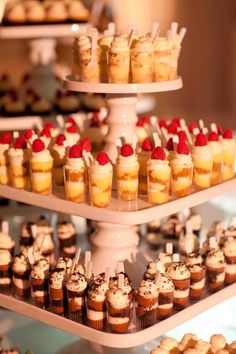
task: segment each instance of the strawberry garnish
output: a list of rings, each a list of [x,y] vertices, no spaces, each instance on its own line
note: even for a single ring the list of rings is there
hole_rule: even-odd
[[[26,139],[31,139],[33,135],[33,130],[31,129],[27,129],[25,132],[24,137],[25,135]]]
[[[121,148],[121,154],[123,157],[127,157],[133,155],[134,153],[134,151],[131,145],[129,144],[124,144]]]
[[[77,145],[74,145],[70,148],[69,153],[69,158],[81,158],[82,156],[82,150],[81,146],[76,144]]]
[[[189,152],[190,154],[189,148],[186,142],[184,141],[180,141],[177,145],[177,153],[180,154],[189,155]]]
[[[56,140],[56,144],[60,146],[63,146],[64,144],[64,140],[65,142],[66,138],[64,134],[59,134]]]
[[[34,140],[32,146],[33,152],[37,153],[41,152],[45,150],[45,145],[43,141],[40,139],[38,138]]]
[[[151,157],[152,159],[161,160],[163,161],[166,160],[166,155],[164,149],[160,146],[156,147],[155,147],[152,153]]]
[[[0,143],[3,144],[10,144],[12,141],[12,137],[11,133],[7,132],[5,132],[1,135],[0,139]]]
[[[219,137],[217,133],[213,131],[211,131],[208,135],[208,141],[219,141]]]
[[[166,149],[169,151],[174,151],[174,147],[173,138],[171,138],[167,141],[166,145]]]
[[[177,132],[178,138],[179,136],[179,141],[187,141],[187,136],[185,131],[181,130]]]
[[[26,149],[27,147],[27,142],[25,136],[21,135],[23,136],[19,136],[16,140],[14,144],[14,148],[17,149]]]
[[[141,147],[143,151],[152,151],[153,149],[153,145],[150,139],[146,138],[148,139],[145,139],[142,143]]]
[[[201,132],[197,134],[195,141],[195,146],[206,146],[207,144],[207,140],[205,135]]]
[[[40,134],[40,137],[44,137],[51,138],[51,134],[50,129],[49,129],[45,127],[44,127]]]
[[[86,138],[83,138],[80,143],[81,148],[87,152],[91,152],[92,151],[92,147],[90,139]]]
[[[196,128],[198,128],[197,124],[195,123],[197,122],[191,122],[188,127],[190,133],[193,134],[193,130]]]
[[[233,133],[232,129],[229,129],[229,128],[225,130],[223,134],[223,138],[226,139],[233,139]]]
[[[72,133],[73,134],[78,133],[78,130],[76,125],[73,124],[71,125],[68,127],[67,126],[67,131],[68,133]]]
[[[100,164],[98,165],[102,165],[102,166],[107,164],[108,162],[109,164],[109,158],[106,152],[102,151],[98,153],[96,157],[96,161]]]

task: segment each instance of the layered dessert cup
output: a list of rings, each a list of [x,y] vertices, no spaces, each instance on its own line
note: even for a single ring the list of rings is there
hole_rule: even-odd
[[[171,51],[170,44],[167,38],[163,37],[158,37],[156,41],[154,43],[154,81],[156,82],[163,81],[167,81],[170,79],[171,67]]]
[[[226,129],[223,134],[223,138],[221,141],[222,148],[223,152],[223,160],[222,173],[222,177],[223,181],[230,179],[234,177],[235,165],[235,158],[236,144],[234,139],[233,132],[231,129]]]
[[[230,237],[228,237],[224,243],[223,250],[225,258],[226,265],[225,268],[225,282],[226,284],[230,284],[236,282],[236,238]]]
[[[158,296],[158,288],[156,283],[155,280],[151,280],[149,279],[147,280],[142,280],[139,285],[137,289],[135,294],[136,306],[136,314],[141,328],[145,328],[150,326],[156,323],[157,316]]]
[[[212,249],[208,254],[205,262],[206,266],[207,282],[208,290],[211,292],[215,292],[219,290],[223,287],[225,279],[225,258],[223,252],[219,249]]]
[[[71,222],[65,221],[63,221],[58,224],[57,230],[59,246],[60,254],[61,257],[68,257],[72,258],[75,256],[76,250],[76,238],[77,236],[76,231],[74,226]]]
[[[113,40],[107,53],[108,73],[108,79],[109,83],[114,83],[125,84],[129,83],[130,67],[130,50],[127,39],[121,36],[116,36]]]
[[[0,137],[0,184],[1,184],[5,185],[10,184],[10,178],[9,161],[8,152],[10,145],[12,141],[12,137],[10,133],[4,132]]]
[[[64,186],[64,182],[63,167],[65,165],[66,161],[66,138],[64,134],[60,134],[57,138],[56,141],[51,150],[51,154],[53,158],[53,180],[56,185],[60,186]]]
[[[172,281],[168,276],[161,272],[158,277],[157,284],[157,285],[159,292],[158,297],[157,314],[157,318],[158,320],[162,320],[169,317],[172,313],[173,309],[174,289],[174,285]]]
[[[146,83],[153,82],[153,47],[152,38],[143,36],[136,40],[131,51],[131,68],[132,82],[135,83]]]
[[[69,277],[66,283],[67,294],[68,304],[68,308],[69,318],[77,322],[82,323],[85,309],[85,301],[84,299],[85,295],[85,291],[87,287],[87,282],[85,276],[77,272],[73,272]]]
[[[50,273],[49,286],[49,290],[50,300],[52,312],[53,312],[59,315],[64,315],[66,311],[65,303],[66,295],[65,283],[66,275],[66,270],[62,268],[61,268],[57,265],[55,269]]]
[[[31,294],[30,273],[30,265],[28,259],[23,255],[19,255],[14,258],[12,266],[13,278],[13,288],[15,297],[21,299],[21,300],[25,300],[29,299]]]
[[[213,131],[209,133],[208,138],[208,144],[212,152],[213,160],[212,172],[211,177],[211,185],[215,185],[221,182],[222,176],[222,168],[223,156],[223,152],[221,144],[219,140],[219,137],[217,133]]]
[[[206,268],[201,255],[196,253],[190,253],[189,255],[188,253],[186,260],[186,264],[189,270],[191,275],[190,282],[190,298],[195,299],[199,299],[202,297],[205,287],[205,272]]]
[[[38,306],[42,308],[48,308],[49,306],[49,292],[48,288],[49,272],[50,267],[49,263],[46,259],[42,258],[36,262],[32,267],[31,273],[30,275],[31,285],[32,297],[34,302],[36,306]]]

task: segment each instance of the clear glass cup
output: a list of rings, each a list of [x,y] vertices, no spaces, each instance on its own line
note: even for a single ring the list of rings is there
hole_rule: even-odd
[[[108,79],[109,83],[129,83],[130,67],[130,50],[126,51],[116,52],[111,52],[111,50],[110,49],[107,53],[108,71]]]
[[[103,171],[94,173],[93,169],[93,165],[91,165],[88,170],[89,176],[89,189],[90,201],[91,205],[98,207],[108,207],[110,204],[111,200],[112,186],[113,172],[112,167],[109,173],[106,169],[106,171]]]
[[[171,164],[171,189],[172,195],[176,198],[180,198],[191,194],[193,179],[193,164],[184,164],[179,163],[177,164],[173,161]]]
[[[171,171],[169,165],[166,165],[164,169],[162,164],[160,169],[156,168],[153,168],[152,164],[147,166],[148,186],[148,197],[149,203],[156,204],[162,204],[168,201],[169,199],[170,179]]]
[[[136,49],[132,49],[131,52],[131,66],[132,82],[135,83],[146,83],[153,82],[153,50],[154,49],[143,52],[145,51],[137,51]]]
[[[79,169],[77,168],[72,168],[65,165],[63,168],[64,175],[64,179],[65,193],[66,199],[74,202],[81,203],[85,201],[86,187],[85,179],[86,175],[85,171],[86,173],[85,167]]]
[[[118,199],[127,201],[136,200],[138,196],[139,174],[139,164],[138,162],[135,164],[129,165],[125,165],[123,166],[119,164],[117,164],[116,171],[116,179],[117,185]]]

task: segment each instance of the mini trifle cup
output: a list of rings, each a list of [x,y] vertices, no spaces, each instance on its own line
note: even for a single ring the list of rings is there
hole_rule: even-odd
[[[125,272],[119,272],[114,276],[110,277],[109,282],[109,290],[113,290],[119,288],[119,274],[123,274],[124,276],[124,283],[122,287],[122,291],[127,294],[131,302],[132,302],[134,295],[134,289],[133,289],[131,280]]]
[[[89,188],[90,202],[93,206],[100,207],[107,207],[110,205],[112,188],[113,168],[108,156],[105,152],[99,152],[94,160],[89,167]]]
[[[100,81],[100,64],[99,66],[101,51],[99,47],[94,48],[97,50],[93,50],[92,45],[92,40],[89,36],[83,35],[82,35],[78,37],[78,41],[77,41],[79,56],[80,77],[81,81],[85,82],[94,83],[99,83]]]
[[[156,322],[157,315],[158,297],[158,288],[156,283],[155,280],[142,280],[139,285],[137,289],[135,294],[136,306],[136,314],[139,321],[138,324],[139,324],[141,328],[145,328],[155,324]]]
[[[48,283],[49,271],[50,267],[49,263],[46,259],[42,258],[39,260],[34,264],[33,263],[30,276],[31,284],[31,289],[33,301],[36,306],[43,308],[48,308],[49,306],[49,296]]]
[[[199,299],[202,297],[205,287],[205,272],[206,268],[201,255],[197,253],[191,253],[189,254],[188,254],[185,262],[189,270],[191,275],[190,282],[190,298],[195,299]]]
[[[109,289],[106,294],[107,319],[108,325],[111,332],[118,333],[126,333],[128,330],[130,321],[131,313],[131,301],[128,294],[122,288],[118,287],[119,288]]]
[[[144,195],[146,195],[148,190],[147,187],[147,161],[151,158],[151,154],[153,150],[153,145],[150,139],[146,138],[148,139],[143,140],[141,147],[141,150],[138,155],[138,160],[140,165],[139,174],[139,194]]]
[[[39,194],[45,195],[49,195],[52,191],[52,174],[53,160],[48,149],[46,149],[44,142],[40,139],[35,139],[32,146],[32,152],[30,160],[31,179],[32,191]]]
[[[100,64],[101,82],[106,83],[108,82],[108,72],[107,55],[109,48],[110,45],[113,40],[114,36],[110,35],[107,35],[102,37],[98,40],[98,44],[101,50],[100,60]]]
[[[170,43],[171,51],[171,59],[170,63],[171,67],[170,76],[170,80],[174,80],[177,78],[178,74],[178,65],[179,57],[181,50],[181,46],[180,39],[179,35],[176,35],[174,39],[171,40],[171,45]]]
[[[10,184],[10,174],[9,165],[8,150],[12,141],[12,137],[10,133],[5,132],[5,133],[2,134],[0,138],[0,184],[1,184],[5,185]]]
[[[180,262],[179,261],[175,262],[175,254],[174,257],[174,261],[167,269],[166,273],[168,277],[172,280],[175,288],[174,291],[174,300],[173,298],[174,305],[174,309],[178,311],[184,309],[188,306],[189,302],[189,301],[190,279],[191,275],[187,267],[184,263]]]
[[[57,265],[55,269],[51,271],[49,279],[49,291],[51,307],[52,312],[53,312],[59,315],[64,315],[66,311],[65,305],[66,293],[65,285],[66,277],[66,270],[62,268],[58,268]]]
[[[208,188],[211,186],[211,180],[213,160],[212,152],[209,146],[208,146],[206,138],[204,134],[200,132],[196,137],[195,141],[195,145],[193,146],[192,153],[192,157],[194,166],[193,181],[194,185],[197,190],[200,190]]]
[[[225,258],[222,250],[215,248],[217,249],[213,249],[208,253],[205,264],[207,264],[206,265],[207,287],[210,292],[215,292],[219,290],[223,287],[225,278]]]
[[[67,294],[68,306],[68,310],[69,318],[77,322],[82,323],[83,321],[83,317],[85,309],[85,291],[87,287],[87,283],[86,279],[84,275],[79,273],[80,272],[73,272],[73,274],[71,274],[67,280],[66,284]]]
[[[156,41],[154,43],[154,82],[164,81],[168,81],[170,79],[171,67],[171,51],[170,44],[167,38],[163,37],[158,37]]]
[[[221,182],[222,176],[222,168],[223,156],[223,152],[221,144],[219,140],[219,137],[217,133],[212,131],[208,135],[208,144],[212,152],[213,160],[212,172],[211,177],[211,185],[215,185]]]
[[[27,300],[29,299],[31,294],[30,273],[30,264],[26,256],[25,256],[21,254],[21,255],[14,257],[13,263],[12,266],[13,278],[12,283],[13,281],[13,286],[14,296],[19,299],[23,300]]]
[[[11,285],[12,281],[12,277],[11,266],[12,258],[11,253],[7,250],[0,250],[0,293],[10,293]]]
[[[59,223],[58,222],[57,231],[58,239],[60,254],[61,257],[68,257],[72,258],[75,256],[76,250],[76,238],[77,236],[76,232],[75,227],[72,222],[67,221],[63,221]]]
[[[172,281],[168,276],[161,272],[158,277],[157,281],[157,285],[159,292],[158,297],[157,314],[157,318],[158,320],[162,320],[169,317],[172,313],[173,309],[174,287],[174,285]]]
[[[226,265],[225,268],[225,283],[227,284],[231,284],[235,282],[236,282],[236,238],[230,237],[228,237],[224,243],[223,250],[225,258]]]
[[[10,165],[11,181],[13,187],[21,189],[25,189],[29,187],[30,182],[29,173],[29,151],[27,147],[27,145],[26,138],[23,136],[19,136],[14,143],[14,146],[8,150],[8,156]]]
[[[117,160],[116,167],[116,181],[117,185],[118,199],[127,201],[136,200],[138,196],[138,183],[139,163],[137,159],[137,155],[131,145],[125,144],[120,148],[120,153]]]
[[[130,69],[130,51],[128,43],[129,41],[121,36],[119,37],[114,37],[114,38],[107,53],[108,73],[108,79],[109,83],[115,83],[124,84],[129,83]]]
[[[148,197],[149,203],[156,204],[162,204],[168,201],[169,197],[170,179],[171,174],[171,170],[168,162],[166,156],[164,149],[160,145],[153,150],[150,160],[148,160],[147,165],[148,187]]]
[[[56,141],[51,150],[51,154],[53,158],[53,180],[56,185],[60,186],[64,186],[64,182],[63,167],[65,165],[66,161],[66,145],[65,147],[66,138],[64,134],[61,134],[57,137]]]
[[[86,309],[87,323],[89,327],[99,330],[104,330],[106,323],[106,293],[108,289],[108,283],[105,279],[105,273],[102,273],[90,281],[86,295]]]
[[[234,139],[233,132],[231,129],[226,129],[223,134],[223,138],[221,141],[223,153],[222,177],[222,180],[225,181],[234,177],[235,164],[236,144]]]
[[[73,145],[70,149],[66,164],[64,167],[64,179],[65,191],[66,199],[75,202],[80,203],[85,201],[85,190],[86,192],[85,183],[85,175],[86,171],[84,162],[82,156],[82,148],[78,145]]]
[[[144,36],[145,37],[140,37],[135,43],[132,49],[131,50],[131,68],[132,82],[135,83],[146,83],[153,82],[153,46],[152,39]]]
[[[181,140],[177,145],[177,150],[175,151],[171,160],[171,190],[174,197],[177,198],[183,197],[189,195],[191,192],[193,176],[193,165],[191,155],[187,143]]]

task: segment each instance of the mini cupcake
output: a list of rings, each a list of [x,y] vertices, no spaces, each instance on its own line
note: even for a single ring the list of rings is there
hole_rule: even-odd
[[[225,258],[223,252],[219,249],[212,249],[208,254],[206,260],[206,269],[208,290],[211,292],[214,292],[219,290],[223,287],[225,278]]]
[[[49,305],[49,297],[48,284],[49,270],[50,266],[48,262],[45,258],[42,258],[36,262],[32,267],[30,278],[31,279],[32,295],[34,301],[36,305],[43,308],[47,308]]]
[[[46,18],[46,12],[44,6],[44,5],[39,2],[35,2],[34,4],[27,9],[27,17],[28,23],[33,24],[40,24],[44,22]]]
[[[191,275],[187,267],[184,263],[180,262],[173,262],[168,268],[166,273],[169,278],[173,281],[175,289],[174,290],[174,309],[178,311],[182,310],[188,306],[189,301],[190,279]]]
[[[76,248],[76,236],[77,236],[75,228],[72,222],[63,221],[63,222],[58,223],[57,231],[59,244],[60,254],[63,257],[68,257],[72,258],[75,256]]]
[[[68,17],[70,21],[74,21],[78,22],[87,21],[89,17],[89,12],[88,10],[80,0],[73,0],[69,2],[68,3]]]
[[[27,20],[26,11],[23,3],[20,2],[18,3],[10,5],[7,12],[5,16],[5,21],[10,24],[13,25],[21,25],[25,24]]]
[[[106,294],[107,315],[107,319],[110,330],[115,333],[126,333],[128,329],[130,321],[131,313],[131,301],[125,289],[123,291],[123,287],[119,287],[115,289],[109,289]]]
[[[67,296],[68,302],[69,318],[77,322],[83,323],[82,322],[82,320],[85,308],[85,299],[84,301],[85,291],[87,286],[87,282],[84,275],[81,274],[77,272],[73,272],[66,282]]]
[[[56,267],[51,273],[50,275],[49,282],[49,291],[51,306],[53,312],[60,315],[64,315],[66,311],[65,304],[66,295],[65,290],[66,273],[65,269]]]
[[[102,273],[93,279],[89,284],[88,290],[86,296],[86,309],[87,319],[88,325],[92,328],[99,330],[103,330],[105,328],[106,320],[106,293],[108,289],[108,283],[105,278],[105,273]]]
[[[55,101],[55,105],[58,112],[65,114],[76,113],[79,111],[80,107],[80,101],[76,93],[69,91],[66,92],[58,91]]]
[[[51,3],[50,3],[47,9],[46,17],[46,21],[49,23],[54,23],[52,24],[64,22],[67,20],[67,13],[66,8],[64,3],[60,1],[55,1]]]
[[[225,242],[223,247],[223,251],[224,253],[226,265],[225,268],[225,280],[226,284],[230,284],[236,282],[236,238],[230,237],[228,237]]]
[[[15,297],[16,297],[23,300],[27,300],[30,296],[31,292],[30,279],[30,264],[27,258],[23,255],[19,255],[14,258],[12,267],[13,275],[13,285],[14,293]]]
[[[51,104],[48,100],[38,95],[35,95],[33,100],[30,105],[30,112],[34,115],[48,115],[50,114],[52,109]]]
[[[191,253],[187,255],[186,262],[186,266],[187,266],[189,270],[191,275],[190,284],[190,297],[194,299],[200,299],[202,296],[205,286],[205,267],[202,256],[199,254],[195,253]]]
[[[12,258],[11,253],[7,250],[0,250],[0,292],[3,293],[7,293],[10,291],[11,281],[12,283],[11,264]]]
[[[158,288],[156,282],[152,280],[142,280],[139,285],[136,291],[135,297],[136,303],[136,314],[140,322],[140,324],[141,328],[145,328],[150,326],[156,323],[157,312],[158,300]]]
[[[162,320],[170,316],[173,310],[173,305],[174,289],[174,285],[172,281],[168,276],[163,273],[160,273],[158,277],[157,284],[158,290],[159,292],[158,297],[157,314],[157,318],[158,320]]]

